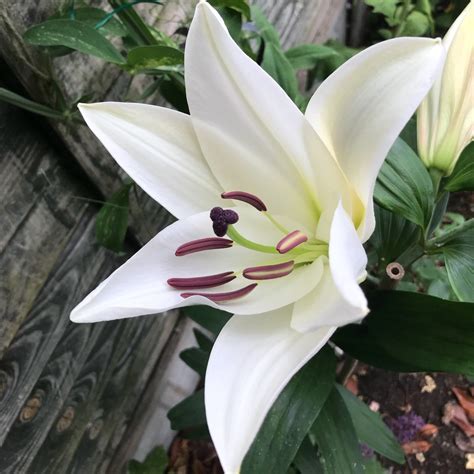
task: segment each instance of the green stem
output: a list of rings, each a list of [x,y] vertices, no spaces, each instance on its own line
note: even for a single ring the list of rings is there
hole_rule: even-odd
[[[275,247],[259,244],[248,239],[243,236],[236,230],[234,226],[229,225],[227,231],[227,235],[235,242],[239,245],[249,249],[265,253],[279,254]]]
[[[109,4],[117,11],[117,14],[126,26],[129,33],[133,40],[139,45],[152,45],[157,43],[157,42],[147,25],[144,22],[138,13],[132,8],[124,8],[124,6],[129,4],[120,0],[109,0]]]

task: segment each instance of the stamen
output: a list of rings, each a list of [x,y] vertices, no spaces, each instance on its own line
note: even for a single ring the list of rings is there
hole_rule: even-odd
[[[283,254],[288,252],[308,240],[308,237],[299,230],[294,230],[296,231],[291,232],[278,242],[276,248],[279,253]]]
[[[246,192],[240,191],[231,191],[229,192],[225,192],[220,195],[224,199],[231,199],[241,201],[246,203],[254,207],[259,211],[268,211],[266,206],[261,199],[254,195]]]
[[[186,289],[209,288],[219,286],[227,283],[235,279],[236,275],[231,271],[228,272],[206,276],[199,277],[183,278],[171,278],[167,280],[168,285],[178,289]]]
[[[193,253],[203,251],[210,250],[227,248],[232,247],[233,241],[229,239],[214,237],[209,237],[211,238],[206,238],[194,240],[179,246],[175,253],[176,256],[182,256]]]
[[[216,293],[210,293],[192,292],[182,293],[180,297],[187,298],[194,296],[202,296],[207,298],[214,302],[224,302],[229,301],[243,297],[247,295],[257,287],[257,283],[253,283],[243,288],[236,290],[228,292]]]
[[[289,261],[283,263],[271,265],[252,267],[244,269],[243,274],[244,277],[251,280],[266,280],[280,278],[289,275],[293,271],[294,267],[294,261]]]

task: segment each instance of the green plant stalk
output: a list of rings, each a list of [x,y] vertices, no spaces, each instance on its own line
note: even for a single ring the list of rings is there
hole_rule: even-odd
[[[407,17],[408,17],[409,11],[411,4],[411,0],[404,0],[403,3],[400,23],[397,27],[394,34],[394,37],[399,37],[401,34],[405,25]]]
[[[117,14],[124,24],[133,40],[139,45],[149,45],[158,44],[151,32],[138,13],[132,8],[122,9],[125,2],[118,0],[108,0],[111,7],[115,9],[120,9]]]
[[[68,111],[62,111],[56,110],[44,105],[37,103],[15,93],[3,88],[0,88],[0,100],[26,110],[52,119],[61,120],[70,120],[77,121],[78,117]]]

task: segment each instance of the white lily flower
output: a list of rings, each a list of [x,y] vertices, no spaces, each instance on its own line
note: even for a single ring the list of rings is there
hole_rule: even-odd
[[[418,149],[421,158],[428,168],[435,168],[447,175],[451,174],[462,151],[474,138],[474,86],[473,82],[474,72],[474,3],[472,0],[450,28],[443,40],[447,55],[443,70],[432,89],[419,108],[417,116],[417,127]]]
[[[391,145],[430,88],[444,57],[441,41],[413,38],[397,39],[378,44],[351,59],[322,84],[310,102],[306,116],[298,110],[281,88],[233,42],[216,10],[203,1],[197,7],[187,40],[185,55],[186,89],[191,116],[164,108],[140,104],[102,103],[79,107],[88,125],[116,160],[142,188],[180,220],[166,228],[82,301],[71,313],[72,322],[91,322],[156,313],[187,305],[206,304],[235,314],[217,338],[209,361],[205,383],[205,399],[209,430],[226,473],[238,472],[243,459],[272,403],[293,375],[324,345],[338,326],[362,319],[368,312],[367,301],[358,283],[365,278],[366,255],[362,245],[374,228],[372,195],[377,173]]]

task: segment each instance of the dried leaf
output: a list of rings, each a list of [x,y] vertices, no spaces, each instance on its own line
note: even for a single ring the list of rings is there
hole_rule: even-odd
[[[428,439],[436,437],[438,433],[438,428],[436,425],[430,424],[426,424],[420,429],[417,436],[423,439]]]
[[[448,402],[444,408],[444,415],[442,419],[443,423],[447,425],[453,423],[457,426],[462,429],[467,436],[474,436],[474,425],[470,424],[468,420],[465,412],[461,406],[453,402]]]
[[[462,389],[458,387],[453,387],[452,390],[458,400],[459,403],[465,411],[469,418],[469,419],[474,420],[474,397],[467,392],[467,390]]]
[[[423,453],[428,451],[432,446],[432,444],[426,441],[411,441],[413,442],[409,442],[402,445],[402,448],[406,455],[412,454]]]

